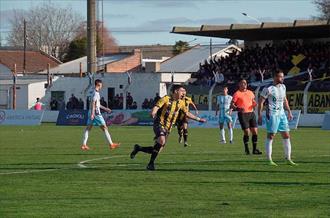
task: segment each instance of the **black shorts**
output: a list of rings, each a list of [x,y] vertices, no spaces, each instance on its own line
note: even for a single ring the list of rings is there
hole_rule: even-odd
[[[178,128],[183,126],[183,124],[188,123],[188,120],[186,116],[182,117],[184,118],[178,119],[176,121],[176,125]]]
[[[155,135],[155,139],[156,139],[161,136],[163,136],[167,137],[169,135],[169,131],[162,126],[162,125],[158,123],[154,123],[153,128],[154,133]]]
[[[252,128],[257,128],[257,124],[256,117],[254,112],[250,112],[248,113],[238,113],[238,117],[242,130]]]

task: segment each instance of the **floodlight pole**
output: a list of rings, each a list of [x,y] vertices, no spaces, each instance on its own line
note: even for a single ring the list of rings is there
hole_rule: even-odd
[[[249,15],[246,13],[242,13],[242,15],[247,17],[256,21],[260,24],[263,24],[261,23],[263,22],[258,19],[254,17]]]

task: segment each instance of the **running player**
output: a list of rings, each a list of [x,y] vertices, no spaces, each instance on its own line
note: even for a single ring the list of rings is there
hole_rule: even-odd
[[[258,124],[262,126],[262,115],[263,105],[267,100],[266,115],[267,137],[265,146],[266,150],[267,160],[268,158],[268,164],[274,166],[278,166],[272,159],[272,144],[276,133],[279,132],[281,133],[283,140],[284,151],[287,164],[292,165],[292,166],[297,165],[291,159],[291,146],[288,121],[288,119],[292,121],[293,117],[286,96],[286,88],[283,83],[284,79],[284,74],[282,70],[277,70],[273,76],[273,84],[268,87],[264,88],[260,96],[258,110]],[[284,111],[284,107],[288,113],[288,118]]]
[[[230,144],[234,143],[233,142],[233,131],[232,120],[231,113],[232,115],[232,110],[230,107],[232,99],[232,96],[228,95],[228,88],[227,86],[223,86],[223,95],[221,95],[217,96],[217,104],[216,111],[215,115],[217,116],[219,110],[219,117],[220,137],[220,143],[226,143],[225,134],[224,123],[227,123],[229,134]]]
[[[186,91],[184,87],[180,85],[174,85],[172,88],[172,92],[171,96],[165,96],[158,101],[151,111],[151,115],[154,119],[154,123],[153,128],[156,138],[154,146],[145,147],[135,144],[133,150],[130,155],[132,160],[138,152],[141,151],[145,153],[151,154],[150,160],[147,166],[147,170],[155,170],[154,162],[158,154],[165,145],[173,124],[175,123],[178,116],[180,109],[186,114],[188,118],[201,122],[206,122],[206,120],[198,117],[190,113],[185,106],[183,99],[185,95]]]
[[[249,140],[249,135],[252,131],[253,154],[259,155],[262,154],[257,148],[258,133],[256,115],[255,117],[254,109],[257,105],[253,92],[247,89],[247,81],[243,78],[239,83],[239,90],[234,93],[233,97],[231,107],[238,110],[238,118],[242,129],[244,133],[243,140],[244,145],[246,154],[249,155],[250,153],[248,144]]]
[[[87,144],[88,137],[91,130],[93,126],[98,126],[102,129],[109,144],[110,149],[114,149],[118,147],[120,144],[112,142],[112,140],[105,122],[100,110],[102,109],[110,113],[112,109],[105,107],[100,104],[100,96],[99,92],[102,88],[102,81],[96,78],[95,83],[95,88],[92,99],[91,105],[91,109],[88,114],[88,119],[87,126],[84,132],[83,138],[83,142],[81,148],[83,150],[88,150],[90,149],[88,145]]]
[[[188,137],[188,119],[185,113],[181,110],[180,110],[176,123],[177,128],[179,136],[179,143],[182,143],[182,137],[184,142],[184,147],[190,146],[187,141]],[[189,110],[189,106],[192,105],[195,110],[197,116],[198,114],[198,110],[196,106],[190,97],[184,96],[183,100],[187,109],[188,112]]]

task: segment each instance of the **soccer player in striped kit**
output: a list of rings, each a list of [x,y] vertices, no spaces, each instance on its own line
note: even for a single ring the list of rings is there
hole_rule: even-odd
[[[260,96],[258,110],[258,124],[262,126],[262,112],[264,103],[267,101],[266,112],[267,137],[265,146],[266,150],[266,155],[268,160],[268,164],[272,166],[278,166],[272,159],[272,144],[276,133],[280,132],[282,136],[285,155],[286,163],[292,166],[298,165],[291,160],[291,144],[290,139],[288,119],[292,121],[293,117],[286,96],[286,88],[284,84],[284,74],[282,70],[277,70],[273,76],[273,84],[268,87],[264,88]],[[284,109],[286,109],[288,113],[288,118],[286,115]]]
[[[224,123],[227,123],[228,127],[230,143],[231,145],[233,142],[233,131],[232,120],[231,113],[232,115],[232,110],[230,107],[232,99],[232,96],[228,95],[228,87],[224,85],[223,90],[223,95],[217,96],[217,104],[216,111],[215,115],[217,116],[219,110],[219,117],[220,137],[220,143],[226,144],[225,134]]]
[[[172,88],[172,92],[171,96],[165,96],[158,101],[151,111],[151,115],[154,120],[153,130],[155,135],[155,145],[151,146],[144,147],[137,144],[134,145],[133,150],[130,155],[131,159],[135,158],[135,157],[138,152],[142,152],[150,154],[150,160],[147,166],[147,170],[155,170],[154,162],[159,153],[165,146],[169,135],[173,125],[175,123],[181,109],[187,117],[187,118],[195,120],[203,123],[207,121],[190,113],[185,105],[184,101],[182,100],[186,95],[186,91],[184,87],[180,85],[174,85]]]

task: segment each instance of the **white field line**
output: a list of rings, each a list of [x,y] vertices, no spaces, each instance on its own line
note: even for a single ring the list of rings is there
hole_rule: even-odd
[[[10,172],[6,172],[0,173],[0,175],[5,175],[20,174],[27,174],[31,173],[46,172],[53,171],[62,170],[60,169],[45,169],[43,170],[28,170],[20,171]]]

